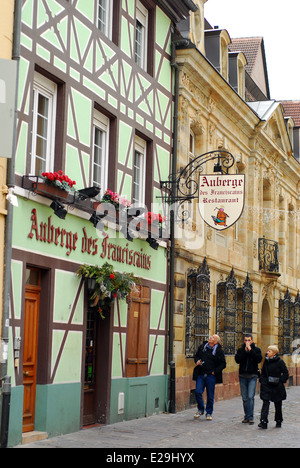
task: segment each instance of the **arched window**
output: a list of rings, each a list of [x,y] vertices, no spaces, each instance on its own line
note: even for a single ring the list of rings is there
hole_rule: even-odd
[[[293,346],[295,348],[299,347],[300,343],[300,298],[299,291],[295,299],[294,308],[294,342],[295,342]]]
[[[237,284],[233,268],[232,269],[230,274],[225,281],[222,281],[217,284],[217,306],[216,310],[217,316],[217,333],[220,337],[224,348],[225,354],[231,355],[235,354],[236,349],[237,335]]]
[[[237,282],[232,268],[231,272],[225,281],[220,281],[217,285],[217,302],[216,311],[217,315],[216,319],[217,333],[220,337],[224,348],[225,354],[234,355],[238,346],[240,346],[246,333],[252,334],[253,310],[253,289],[248,274],[242,288],[237,288]]]
[[[209,321],[210,299],[210,274],[206,259],[205,257],[201,266],[199,266],[198,270],[191,270],[188,272],[187,285],[187,296],[186,319],[186,336],[185,349],[187,357],[194,357],[196,351],[201,343],[209,338]]]
[[[291,354],[291,337],[293,337],[293,333],[292,306],[291,296],[290,295],[288,287],[284,298],[279,300],[279,310],[278,333],[278,340],[279,350],[280,354]]]
[[[237,289],[237,347],[243,342],[245,334],[252,334],[253,314],[253,288],[248,275],[247,273],[247,277],[242,287]]]

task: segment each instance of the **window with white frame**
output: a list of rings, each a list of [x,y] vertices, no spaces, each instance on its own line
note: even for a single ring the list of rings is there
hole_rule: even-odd
[[[136,136],[135,143],[135,147],[133,165],[133,191],[132,200],[133,204],[137,204],[139,205],[144,204],[145,200],[145,177],[146,155],[146,142],[140,138]]]
[[[135,41],[135,63],[146,71],[147,65],[147,46],[148,24],[148,11],[142,4],[139,0],[137,0],[136,9],[136,18]]]
[[[111,39],[112,37],[112,21],[113,1],[111,0],[98,0],[97,8],[97,26],[100,31],[109,38]]]
[[[109,129],[109,119],[105,116],[95,109],[94,114],[94,120],[93,124],[94,128],[93,154],[92,169],[92,185],[95,186],[100,187],[101,191],[99,196],[103,195],[106,189],[107,180],[108,160]]]
[[[35,73],[33,87],[33,108],[32,123],[33,121],[32,134],[31,163],[31,173],[35,175],[39,175],[43,172],[53,170],[54,162],[55,125],[56,117],[57,93],[57,88],[56,84],[38,73]]]

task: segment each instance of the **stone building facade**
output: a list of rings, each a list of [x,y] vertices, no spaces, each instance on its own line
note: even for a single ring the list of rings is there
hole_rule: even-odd
[[[256,44],[257,63],[261,68],[260,72],[253,64],[247,68],[247,48],[242,46],[241,41],[232,41],[227,30],[206,29],[208,24],[204,19],[205,0],[198,0],[198,21],[191,14],[191,20],[181,25],[181,33],[188,40],[177,44],[176,63],[180,71],[178,145],[178,172],[195,158],[210,151],[227,151],[234,155],[235,163],[228,171],[233,174],[245,174],[246,180],[245,204],[243,214],[235,225],[223,231],[215,230],[204,223],[199,214],[197,199],[189,202],[187,208],[191,216],[184,224],[177,218],[175,277],[174,338],[174,360],[176,364],[176,408],[186,408],[193,400],[194,385],[192,381],[193,355],[199,344],[213,333],[219,333],[226,355],[227,367],[223,377],[224,384],[217,386],[217,398],[233,397],[239,393],[238,370],[234,357],[237,347],[241,345],[244,333],[251,332],[257,345],[265,352],[268,344],[278,344],[290,371],[291,383],[300,384],[300,371],[295,358],[299,329],[299,250],[300,246],[299,181],[300,170],[291,135],[296,123],[285,115],[282,103],[270,100],[263,41]],[[201,165],[203,173],[214,174],[214,161]],[[230,49],[231,43],[240,46]]]

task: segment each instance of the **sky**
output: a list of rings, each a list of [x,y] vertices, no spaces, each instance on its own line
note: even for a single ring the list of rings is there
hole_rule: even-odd
[[[264,41],[271,99],[280,101],[287,100],[300,100],[300,0],[207,0],[204,7],[205,17],[212,27],[217,26],[221,29],[226,29],[231,38],[250,37],[263,37]]]

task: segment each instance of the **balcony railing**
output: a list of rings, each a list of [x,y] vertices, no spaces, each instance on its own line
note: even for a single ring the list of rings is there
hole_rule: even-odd
[[[271,273],[279,273],[279,266],[278,253],[279,251],[278,242],[271,240],[267,239],[264,237],[259,239],[258,244],[259,269]]]

